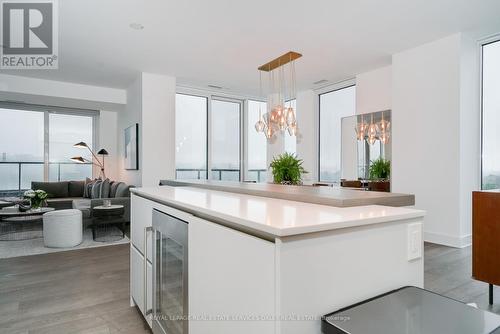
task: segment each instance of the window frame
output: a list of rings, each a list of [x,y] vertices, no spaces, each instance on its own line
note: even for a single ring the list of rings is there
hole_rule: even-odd
[[[207,135],[205,139],[206,148],[205,155],[205,162],[207,170],[205,178],[199,178],[209,180],[210,166],[209,154],[210,150],[210,139],[209,135],[210,131],[210,121],[209,117],[211,115],[209,111],[211,108],[211,101],[209,96],[203,94],[180,91],[178,88],[175,94],[191,96],[195,97],[204,98],[206,102],[206,110],[205,114],[206,118],[206,131]],[[177,180],[177,160],[175,156],[175,177]],[[176,108],[175,112],[178,110]],[[175,146],[175,141],[174,144]]]
[[[479,164],[480,168],[479,173],[479,181],[480,189],[484,191],[483,184],[483,164],[484,136],[484,89],[483,85],[484,79],[484,47],[491,44],[500,43],[500,34],[496,34],[489,37],[478,41],[478,45],[479,53],[479,97],[480,119],[480,149]]]
[[[177,94],[201,97],[207,99],[207,136],[206,140],[207,144],[206,160],[207,166],[207,177],[200,179],[211,180],[212,162],[211,126],[212,108],[212,100],[216,100],[229,102],[240,103],[239,126],[239,133],[240,147],[239,158],[240,170],[239,181],[245,181],[247,174],[246,167],[247,169],[246,158],[247,154],[246,147],[247,138],[246,137],[247,109],[247,101],[250,100],[260,101],[262,100],[251,96],[239,96],[209,90],[181,86],[177,86],[176,93]]]
[[[239,123],[239,153],[238,157],[239,163],[239,181],[244,181],[244,170],[246,166],[244,166],[243,155],[243,150],[244,146],[243,143],[245,139],[243,135],[243,131],[244,109],[244,100],[222,96],[215,95],[211,95],[210,100],[209,116],[210,118],[207,122],[209,126],[209,132],[207,132],[207,139],[209,142],[208,153],[209,151],[209,159],[210,165],[207,166],[208,171],[207,176],[208,180],[212,180],[211,176],[212,174],[212,158],[213,154],[212,139],[212,126],[211,122],[212,118],[212,101],[218,101],[239,104]]]
[[[249,175],[249,166],[248,145],[248,131],[254,131],[254,125],[249,123],[249,107],[248,105],[249,101],[260,103],[266,103],[267,107],[267,101],[261,99],[253,98],[248,98],[244,100],[244,121],[243,125],[244,135],[244,140],[243,147],[244,151],[243,160],[244,166],[243,177],[243,181],[251,182],[248,177]],[[267,112],[267,108],[262,111],[263,116]],[[266,156],[267,154],[267,138],[266,140]],[[266,168],[266,172],[269,170]],[[260,134],[263,135],[265,134]]]
[[[17,102],[0,101],[0,108],[2,109],[19,110],[44,113],[44,141],[43,166],[44,182],[49,182],[49,177],[50,155],[49,148],[50,144],[49,139],[50,132],[49,115],[54,114],[81,116],[92,117],[92,134],[93,146],[91,149],[95,150],[99,145],[99,117],[100,113],[99,110],[95,110],[63,107],[33,104]],[[95,171],[92,167],[92,179],[95,175]]]
[[[351,79],[349,80],[343,81],[333,85],[329,85],[318,90],[317,93],[317,101],[318,105],[317,120],[316,124],[318,133],[317,140],[317,178],[316,178],[318,182],[323,182],[329,184],[333,182],[325,181],[321,181],[321,96],[327,94],[338,91],[348,88],[355,87],[355,90],[357,84],[355,79]]]

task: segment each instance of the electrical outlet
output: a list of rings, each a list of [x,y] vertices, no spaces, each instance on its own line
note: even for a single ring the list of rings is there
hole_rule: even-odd
[[[419,259],[422,257],[422,247],[423,243],[422,236],[422,223],[414,223],[408,225],[407,230],[408,235],[407,237],[408,253],[407,251],[408,261]]]

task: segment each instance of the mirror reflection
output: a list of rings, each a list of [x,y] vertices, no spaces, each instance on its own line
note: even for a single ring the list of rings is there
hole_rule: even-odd
[[[356,115],[342,118],[341,125],[341,185],[344,187],[359,188],[377,191],[390,191],[390,169],[392,140],[391,136],[392,124],[391,110],[385,110],[372,113]]]

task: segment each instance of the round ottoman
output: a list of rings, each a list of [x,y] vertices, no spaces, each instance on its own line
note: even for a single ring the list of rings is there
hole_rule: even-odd
[[[79,245],[82,241],[82,235],[83,231],[82,224],[82,211],[75,209],[70,209],[66,210],[58,210],[46,213],[43,216],[43,229],[44,243],[46,247],[63,248],[73,247]]]

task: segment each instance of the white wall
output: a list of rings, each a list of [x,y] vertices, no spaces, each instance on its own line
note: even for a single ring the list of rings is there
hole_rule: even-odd
[[[464,89],[476,89],[468,83],[466,88],[464,80],[474,72],[474,61],[464,63],[462,34],[457,34],[393,55],[392,126],[392,188],[394,192],[412,193],[416,194],[416,207],[427,210],[424,229],[425,240],[460,247],[470,243],[470,195],[473,185],[475,167],[464,169],[465,165],[476,158],[479,136],[474,130],[471,137],[463,130],[470,125],[474,128],[478,116],[469,108],[473,97],[463,95]]]
[[[175,178],[175,105],[176,79],[172,77],[147,73],[142,73],[142,142],[141,146],[142,150],[142,186],[153,186],[157,185],[161,179],[171,179]]]
[[[460,196],[459,200],[460,216],[460,229],[462,237],[467,236],[462,242],[462,244],[467,244],[471,242],[472,228],[472,191],[481,189],[480,171],[481,163],[480,165],[481,149],[480,144],[481,128],[480,121],[481,117],[480,104],[480,99],[479,66],[478,35],[468,34],[462,34],[461,48],[460,81]]]
[[[10,100],[27,103],[89,109],[100,110],[110,110],[114,111],[122,109],[126,101],[126,94],[125,90],[112,88],[78,84],[73,83],[41,79],[31,78],[19,76],[0,74],[0,99]]]
[[[141,73],[127,89],[127,104],[124,111],[118,114],[118,126],[119,170],[120,180],[129,184],[137,186],[149,186],[158,185],[160,179],[175,178],[175,99],[176,83],[175,78],[171,77],[147,73]],[[139,123],[139,170],[124,170],[124,129],[136,123]]]
[[[356,75],[356,114],[362,114],[385,110],[392,109],[392,66],[387,66],[367,72]]]
[[[142,129],[140,124],[142,116],[142,88],[141,78],[140,74],[127,89],[127,102],[124,111],[120,112],[118,116],[117,128],[118,154],[118,170],[119,180],[128,184],[138,186],[142,185],[142,176],[141,172],[142,164],[142,151],[140,146],[139,149],[139,170],[126,170],[124,166],[124,154],[125,150],[124,143],[124,130],[130,126],[135,124],[139,124],[139,146],[142,142]]]

